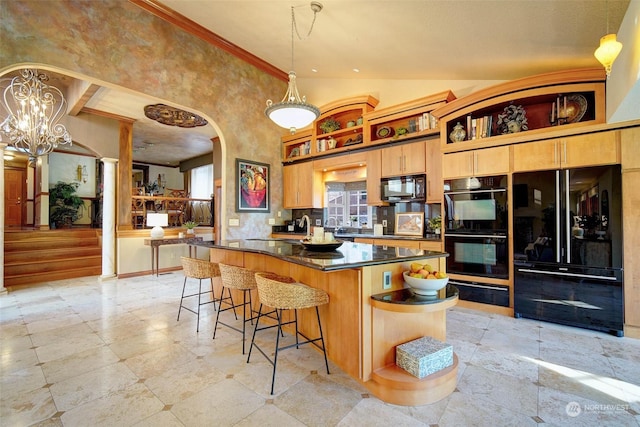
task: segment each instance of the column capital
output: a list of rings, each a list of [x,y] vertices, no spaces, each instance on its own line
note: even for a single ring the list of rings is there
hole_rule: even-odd
[[[118,159],[116,158],[112,158],[104,157],[100,159],[100,160],[105,163],[117,163],[118,161]]]

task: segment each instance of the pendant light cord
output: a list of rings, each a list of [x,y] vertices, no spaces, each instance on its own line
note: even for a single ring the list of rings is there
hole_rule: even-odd
[[[304,38],[300,36],[295,17],[295,13],[294,8],[296,6],[291,6],[291,48],[292,52],[291,59],[291,70],[294,70],[294,31],[297,36],[299,40],[304,40],[310,37],[316,20],[317,14],[322,8],[322,5],[318,3],[312,2],[311,6],[313,13],[313,19],[310,27],[308,32]],[[300,5],[296,7],[301,7]]]

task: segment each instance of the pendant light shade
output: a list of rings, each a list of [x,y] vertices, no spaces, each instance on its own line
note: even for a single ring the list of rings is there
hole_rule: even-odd
[[[600,39],[600,45],[593,54],[604,67],[608,77],[610,74],[612,65],[622,49],[622,43],[618,42],[617,39],[616,34],[607,34]]]
[[[279,126],[290,130],[291,134],[295,133],[297,129],[306,127],[319,117],[320,111],[316,106],[306,103],[306,97],[300,97],[296,84],[296,74],[293,70],[294,60],[294,30],[297,34],[297,28],[295,18],[294,8],[292,5],[291,10],[291,48],[292,52],[291,56],[292,60],[287,90],[281,102],[273,103],[271,99],[266,102],[267,106],[265,110],[265,115]],[[310,36],[317,13],[321,11],[323,7],[321,3],[312,0],[311,8],[314,14],[313,21],[306,37]]]
[[[297,129],[306,127],[319,117],[320,111],[317,107],[306,103],[306,99],[299,96],[296,85],[296,74],[292,70],[289,74],[289,80],[288,89],[282,101],[274,104],[271,100],[267,100],[267,106],[265,113],[271,120],[279,126],[290,130],[293,135]]]

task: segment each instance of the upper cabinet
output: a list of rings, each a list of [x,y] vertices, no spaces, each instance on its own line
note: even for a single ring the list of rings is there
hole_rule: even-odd
[[[432,112],[440,121],[441,128],[440,139],[443,153],[448,153],[492,146],[512,144],[551,137],[555,134],[561,136],[586,126],[605,123],[605,85],[606,77],[602,68],[593,68],[552,73],[511,81],[481,90],[463,98],[452,101]]]
[[[514,145],[514,151],[513,168],[514,172],[531,171],[546,169],[571,168],[577,167],[616,164],[620,163],[620,131],[613,130],[606,132],[601,132]]]
[[[425,145],[424,140],[410,143],[397,145],[392,145],[381,149],[382,162],[381,163],[381,173],[382,177],[392,177],[416,174],[421,174],[425,173]]]
[[[509,146],[503,146],[448,154],[444,156],[442,163],[442,174],[444,179],[449,179],[470,177],[477,176],[489,176],[509,173]]]

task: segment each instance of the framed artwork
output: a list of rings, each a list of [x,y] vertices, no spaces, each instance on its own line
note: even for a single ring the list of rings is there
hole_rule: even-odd
[[[236,205],[236,212],[270,212],[270,165],[241,159],[236,159],[236,186],[237,190]]]
[[[424,212],[410,212],[408,213],[398,213],[395,217],[395,235],[403,235],[422,236],[424,229]]]

